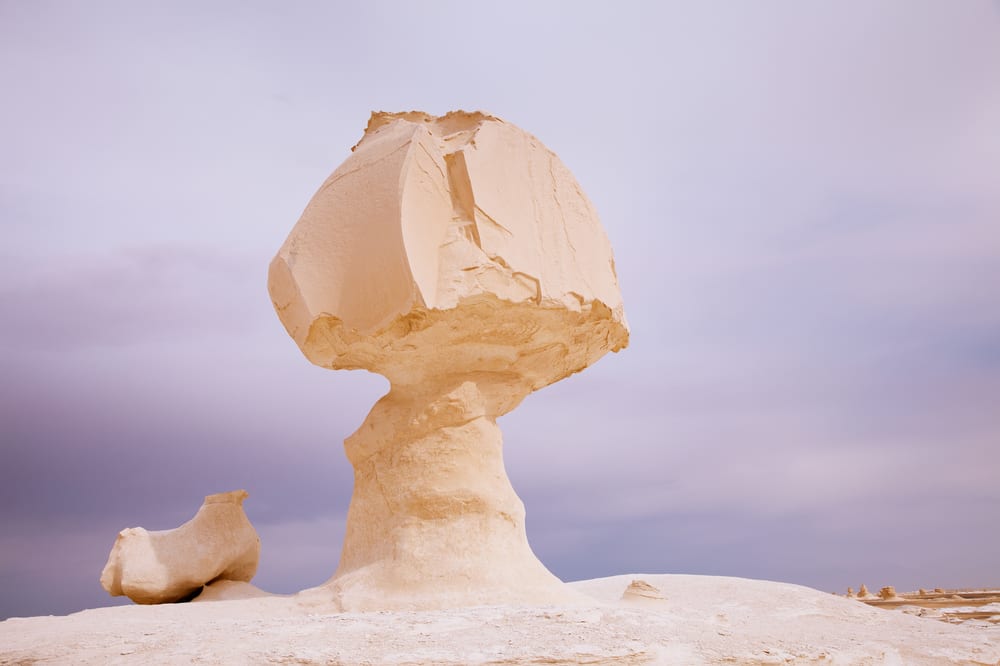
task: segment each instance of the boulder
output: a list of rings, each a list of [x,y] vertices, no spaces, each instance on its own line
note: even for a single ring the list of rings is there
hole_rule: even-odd
[[[101,586],[113,596],[125,595],[139,604],[168,603],[192,599],[208,583],[224,580],[249,582],[256,573],[260,548],[259,537],[242,509],[242,502],[249,494],[244,490],[208,495],[194,517],[176,529],[151,532],[141,527],[129,528],[119,533],[100,578]]]

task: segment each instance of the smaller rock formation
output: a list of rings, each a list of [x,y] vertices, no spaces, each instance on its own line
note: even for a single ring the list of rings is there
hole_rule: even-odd
[[[622,596],[622,600],[628,602],[648,603],[651,602],[664,602],[666,598],[659,589],[643,580],[634,579],[626,589]]]
[[[857,598],[862,599],[866,598],[871,596],[866,585],[862,583],[857,594]]]
[[[880,598],[885,600],[892,599],[897,597],[895,590],[893,586],[886,586],[880,589],[879,596]]]
[[[853,598],[856,596],[852,587],[848,587],[847,590],[847,595],[845,595],[849,598]]]
[[[125,529],[119,533],[100,578],[102,587],[113,596],[127,596],[136,603],[146,604],[168,603],[190,599],[208,583],[220,580],[249,582],[257,571],[260,547],[259,537],[242,509],[242,502],[249,494],[244,490],[208,495],[193,519],[172,530],[148,531],[141,527]]]
[[[923,596],[927,595],[927,593],[926,589],[922,588],[920,588],[918,592],[919,595]]]

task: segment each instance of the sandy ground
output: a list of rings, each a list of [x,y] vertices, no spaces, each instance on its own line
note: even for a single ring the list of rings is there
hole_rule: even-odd
[[[725,577],[633,574],[571,584],[595,599],[594,606],[533,608],[495,606],[432,612],[335,613],[325,609],[317,595],[263,597],[156,606],[129,606],[89,610],[62,617],[12,618],[0,624],[0,664],[155,664],[178,663],[215,664],[269,663],[286,664],[653,664],[1000,664],[1000,627],[954,625],[883,609],[796,585]],[[642,579],[658,588],[667,599],[621,602],[621,594],[633,579]]]

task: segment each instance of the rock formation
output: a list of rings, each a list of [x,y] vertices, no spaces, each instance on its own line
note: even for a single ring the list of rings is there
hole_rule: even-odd
[[[864,583],[862,583],[857,594],[857,598],[862,599],[871,596],[868,589]]]
[[[384,375],[392,386],[344,446],[356,473],[340,567],[321,591],[345,609],[431,608],[496,603],[556,603],[574,596],[535,558],[525,538],[524,509],[505,473],[497,418],[515,408],[530,393],[588,367],[606,353],[626,347],[628,334],[610,245],[592,206],[566,167],[532,135],[484,113],[453,112],[441,117],[412,113],[375,113],[354,152],[320,187],[270,266],[268,286],[275,309],[286,329],[310,362],[332,369],[364,369]]]
[[[113,596],[124,595],[141,604],[167,603],[189,599],[199,592],[203,586],[214,581],[226,580],[249,582],[257,571],[260,546],[259,537],[242,509],[242,502],[249,494],[244,490],[208,495],[194,517],[176,529],[161,531],[148,531],[141,527],[124,529],[119,534],[100,578],[103,588]]]
[[[878,596],[882,599],[888,600],[889,599],[893,599],[897,597],[895,590],[893,586],[886,586],[881,588]]]
[[[633,579],[621,596],[622,601],[637,603],[657,603],[665,601],[666,597],[661,593],[659,589],[643,580]]]

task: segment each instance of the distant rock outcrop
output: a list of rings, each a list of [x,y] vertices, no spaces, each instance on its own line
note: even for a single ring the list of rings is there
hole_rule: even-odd
[[[666,597],[661,593],[659,589],[643,580],[633,579],[622,595],[622,601],[647,603],[648,602],[661,602],[666,600]]]
[[[210,582],[224,580],[249,582],[256,573],[261,541],[242,509],[242,501],[249,495],[244,489],[207,496],[193,519],[174,529],[161,531],[148,531],[141,527],[125,529],[119,533],[100,579],[103,588],[113,596],[127,596],[138,604],[168,603],[190,599]]]

